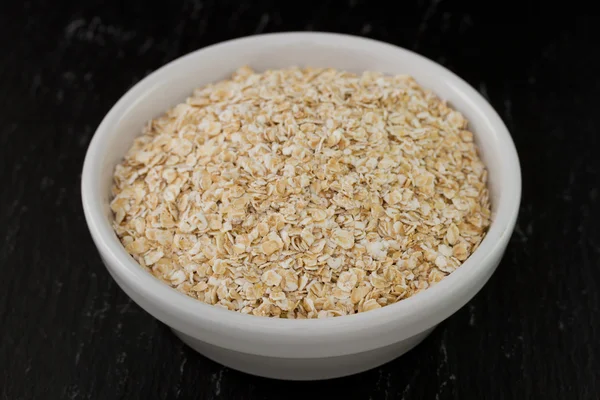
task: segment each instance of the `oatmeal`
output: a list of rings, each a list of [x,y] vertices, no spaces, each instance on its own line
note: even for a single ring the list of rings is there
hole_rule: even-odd
[[[244,66],[228,80],[197,89],[189,99],[148,124],[115,171],[112,204],[115,231],[128,252],[144,268],[179,291],[206,303],[248,314],[288,318],[319,318],[364,312],[391,304],[430,287],[458,268],[479,245],[491,221],[486,169],[479,157],[465,118],[407,76],[390,76],[369,72],[358,75],[333,69],[293,68],[256,73]]]

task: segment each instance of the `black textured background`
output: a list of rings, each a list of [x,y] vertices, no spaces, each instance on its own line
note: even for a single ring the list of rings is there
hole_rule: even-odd
[[[400,13],[382,9],[370,1],[277,2],[192,1],[179,3],[133,0],[109,5],[101,0],[53,2],[8,0],[0,6],[0,399],[150,399],[155,398],[244,399],[317,398],[328,390],[345,398],[372,399],[489,399],[596,399],[600,390],[600,249],[598,183],[600,59],[597,54],[600,19],[539,17],[512,23],[471,15],[449,13],[443,2],[419,2]],[[414,351],[378,369],[348,378],[316,383],[287,383],[253,377],[224,368],[187,349],[167,329],[132,303],[115,284],[102,265],[85,226],[79,194],[80,172],[86,148],[95,129],[112,104],[132,85],[163,64],[183,54],[223,40],[256,33],[288,30],[320,30],[359,34],[410,48],[452,69],[484,94],[504,119],[513,136],[521,158],[524,190],[518,225],[502,264],[487,286],[469,304],[445,322]]]

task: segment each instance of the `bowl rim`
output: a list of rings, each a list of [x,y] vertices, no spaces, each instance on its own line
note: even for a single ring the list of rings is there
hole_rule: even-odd
[[[143,79],[131,88],[119,99],[102,120],[94,134],[86,153],[81,180],[82,201],[86,221],[93,239],[109,270],[146,299],[165,312],[194,325],[212,324],[212,329],[228,329],[243,330],[246,335],[277,335],[292,339],[309,334],[314,337],[329,337],[367,329],[374,332],[373,328],[383,325],[392,320],[396,323],[411,324],[438,314],[442,308],[466,290],[475,279],[484,275],[492,266],[493,260],[501,253],[513,230],[519,210],[521,194],[521,178],[520,165],[516,149],[509,132],[502,120],[486,99],[460,77],[444,67],[425,57],[406,49],[380,41],[346,34],[319,32],[287,32],[256,35],[229,40],[199,49],[178,58],[164,65]],[[143,269],[125,250],[117,238],[106,216],[98,183],[103,158],[106,133],[126,115],[139,96],[169,75],[169,70],[212,52],[228,47],[232,48],[252,42],[278,43],[287,41],[300,42],[306,39],[333,42],[340,42],[357,47],[367,47],[399,54],[425,64],[450,82],[457,93],[470,103],[471,108],[478,111],[501,147],[503,173],[501,201],[497,204],[493,220],[484,240],[472,255],[454,272],[435,285],[408,298],[376,310],[338,317],[307,320],[258,317],[230,311],[192,298],[172,288]]]

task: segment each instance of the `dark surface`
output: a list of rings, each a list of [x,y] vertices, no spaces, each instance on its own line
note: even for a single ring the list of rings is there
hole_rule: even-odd
[[[0,13],[0,290],[0,399],[145,399],[158,398],[243,399],[312,398],[329,390],[348,398],[372,399],[495,398],[524,399],[597,399],[600,391],[600,239],[598,135],[600,63],[597,53],[598,19],[535,19],[536,23],[500,24],[482,17],[446,14],[443,4],[423,4],[402,14],[378,10],[368,1],[296,3],[296,9],[285,10],[275,1],[256,3],[197,1],[175,6],[135,0],[112,7],[99,0],[80,2],[4,3]],[[519,222],[503,262],[489,283],[468,305],[446,321],[413,352],[378,369],[349,378],[317,383],[289,383],[257,378],[224,368],[189,350],[165,327],[132,303],[109,276],[96,253],[83,218],[79,192],[80,172],[86,148],[95,129],[112,104],[132,85],[163,64],[183,54],[223,40],[256,33],[286,30],[321,30],[360,34],[416,50],[458,73],[488,98],[510,128],[521,158],[524,190]]]

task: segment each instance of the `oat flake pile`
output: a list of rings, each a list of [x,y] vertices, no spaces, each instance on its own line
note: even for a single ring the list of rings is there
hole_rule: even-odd
[[[370,72],[358,75],[331,69],[293,68],[256,73],[244,66],[231,79],[196,90],[191,98],[149,123],[115,171],[113,193],[114,228],[127,250],[141,266],[183,293],[210,304],[253,315],[298,318],[338,316],[371,310],[402,300],[438,282],[462,264],[480,243],[491,220],[485,170],[464,117],[406,75],[390,77]]]

